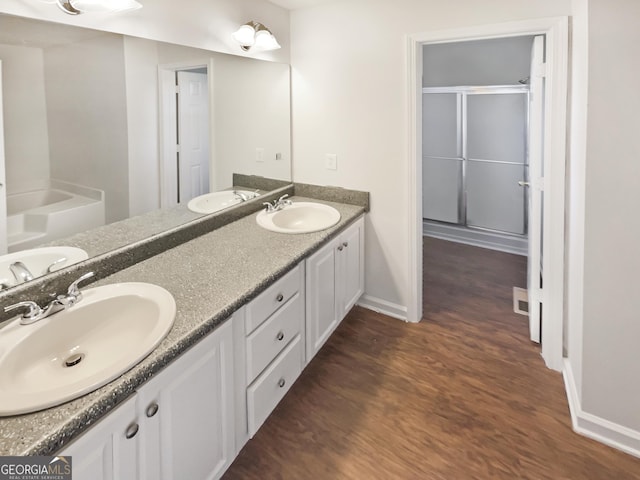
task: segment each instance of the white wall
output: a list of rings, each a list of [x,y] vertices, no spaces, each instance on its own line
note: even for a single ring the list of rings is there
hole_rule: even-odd
[[[1,0],[0,12],[103,30],[216,51],[250,56],[289,63],[289,11],[263,0],[142,0],[143,8],[122,14],[86,14],[71,16],[63,12],[53,4],[35,0]],[[276,36],[283,49],[256,54],[243,52],[231,36],[238,27],[251,20],[256,20],[266,25]]]
[[[0,60],[2,60],[3,102],[6,173],[7,193],[26,190],[38,180],[47,181],[49,177],[49,151],[47,127],[43,53],[42,49],[22,46],[0,45]]]
[[[102,35],[79,43],[47,48],[45,52],[45,64],[47,108],[50,144],[51,176],[56,179],[100,189],[105,191],[106,223],[128,218],[129,209],[127,120],[123,40],[121,36]]]
[[[406,308],[409,288],[408,255],[408,170],[406,146],[408,116],[406,112],[406,90],[405,35],[442,29],[551,16],[571,14],[571,0],[547,0],[532,2],[505,0],[485,1],[480,9],[476,0],[445,2],[435,0],[349,0],[291,12],[291,40],[294,181],[368,190],[371,194],[371,212],[367,220],[366,273],[366,295],[391,303],[398,313]],[[325,153],[337,153],[338,169],[334,171],[324,169]]]
[[[640,3],[636,0],[589,0],[588,129],[585,196],[586,200],[584,262],[584,296],[582,408],[589,413],[635,430],[640,440],[640,345],[640,316],[637,303],[640,266],[640,217],[637,212],[640,199],[640,124],[636,113],[640,110],[640,96],[637,91],[640,66],[638,20],[640,16]]]

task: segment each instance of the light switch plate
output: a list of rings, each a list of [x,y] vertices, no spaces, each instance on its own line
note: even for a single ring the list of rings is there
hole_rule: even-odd
[[[337,154],[326,154],[325,159],[325,165],[326,169],[333,170],[337,170]]]
[[[264,148],[256,148],[256,162],[264,162]]]

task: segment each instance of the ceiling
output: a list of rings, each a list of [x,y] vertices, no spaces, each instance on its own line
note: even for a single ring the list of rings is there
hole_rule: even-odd
[[[280,6],[289,10],[294,10],[313,6],[317,5],[331,2],[337,0],[268,0],[274,4]]]

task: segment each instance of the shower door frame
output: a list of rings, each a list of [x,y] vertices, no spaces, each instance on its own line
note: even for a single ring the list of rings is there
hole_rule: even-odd
[[[543,265],[545,280],[541,294],[542,312],[544,323],[542,334],[542,356],[548,368],[558,371],[563,371],[563,338],[565,270],[565,194],[567,143],[567,114],[569,47],[569,17],[559,16],[426,32],[407,35],[405,48],[406,112],[407,131],[406,146],[408,197],[408,250],[406,271],[408,288],[407,299],[407,321],[418,322],[422,319],[423,298],[422,235],[422,179],[421,130],[422,46],[428,44],[480,40],[494,38],[545,35],[546,39],[545,78],[545,119],[543,133],[544,178],[532,179],[544,189],[543,241],[544,249]],[[534,233],[530,224],[530,235]]]
[[[528,213],[526,188],[522,188],[523,192],[523,233],[517,233],[468,224],[467,211],[467,165],[469,161],[515,165],[523,165],[523,182],[529,182],[528,174],[529,158],[528,132],[529,126],[529,94],[530,90],[528,85],[488,85],[486,86],[461,86],[439,87],[422,87],[422,94],[456,94],[457,114],[457,140],[459,145],[460,158],[440,157],[422,155],[423,161],[425,157],[461,161],[461,176],[458,186],[458,223],[453,223],[441,220],[423,217],[423,219],[487,232],[526,238],[528,233]],[[467,96],[472,95],[500,95],[502,94],[521,94],[526,96],[525,128],[526,132],[524,142],[524,162],[521,163],[470,158],[468,154],[467,135]]]

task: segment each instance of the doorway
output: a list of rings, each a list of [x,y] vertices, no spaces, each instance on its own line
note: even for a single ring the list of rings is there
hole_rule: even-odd
[[[212,168],[212,128],[213,122],[211,66],[209,62],[204,64],[160,65],[159,69],[160,97],[159,101],[161,157],[161,208],[169,207],[185,203],[191,199],[210,191]]]
[[[530,172],[540,172],[542,159],[537,150],[528,146],[542,144],[540,128],[529,128],[532,122],[540,122],[535,102],[541,103],[544,96],[544,84],[531,80],[544,60],[544,36],[539,35],[423,45],[422,129],[423,231],[426,236],[521,255],[533,262],[540,262],[539,243],[533,238],[529,249],[529,237],[540,236],[540,222],[534,222],[529,233],[529,210],[537,211],[540,201],[540,191],[530,189]],[[538,281],[512,286],[530,292],[530,340],[540,343],[540,309],[532,303],[538,301]],[[540,276],[539,269],[528,269],[534,275]]]
[[[545,324],[541,335],[542,355],[548,367],[558,370],[562,369],[564,278],[564,201],[566,130],[567,70],[568,58],[568,18],[558,17],[417,34],[409,36],[407,44],[407,51],[409,80],[408,97],[409,130],[408,149],[410,160],[409,180],[410,184],[409,214],[412,220],[409,225],[409,286],[408,321],[419,321],[422,317],[422,232],[423,228],[422,179],[422,46],[432,44],[484,40],[500,38],[545,35],[547,42],[545,66],[539,73],[546,81],[544,104],[545,119],[542,132],[540,150],[543,155],[542,172],[534,176],[531,172],[529,182],[538,192],[541,197],[544,190],[544,202],[541,206],[539,227],[540,249],[545,251],[542,260],[545,277],[544,289],[539,289],[538,296]],[[528,226],[530,233],[534,227],[530,221]]]

